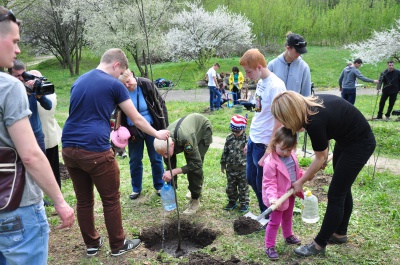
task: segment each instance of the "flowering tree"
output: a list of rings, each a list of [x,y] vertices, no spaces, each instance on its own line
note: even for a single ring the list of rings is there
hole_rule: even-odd
[[[345,45],[345,48],[352,50],[351,58],[362,58],[363,62],[375,64],[381,61],[389,58],[393,58],[398,61],[400,61],[400,19],[396,21],[396,25],[391,29],[380,32],[375,31],[372,37],[368,40],[361,42]]]
[[[85,38],[93,49],[101,54],[105,49],[116,47],[126,49],[132,56],[139,70],[141,76],[149,76],[148,66],[157,58],[166,58],[166,52],[163,46],[164,42],[162,31],[167,19],[166,14],[173,9],[173,0],[126,0],[122,1],[104,0],[100,1],[96,0],[70,0],[68,10],[79,9],[85,18]]]
[[[225,6],[220,6],[213,12],[207,12],[197,0],[195,3],[185,2],[186,9],[173,16],[170,21],[171,27],[166,36],[166,41],[169,48],[171,58],[176,60],[180,59],[187,60],[194,60],[202,68],[210,59],[213,55],[225,55],[244,50],[251,46],[254,36],[251,31],[252,23],[243,15],[230,12]]]

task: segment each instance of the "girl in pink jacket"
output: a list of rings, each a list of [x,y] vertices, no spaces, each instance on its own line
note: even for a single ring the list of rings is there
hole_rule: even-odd
[[[265,205],[270,206],[279,198],[291,188],[291,184],[303,176],[303,172],[299,166],[295,152],[297,141],[297,136],[292,134],[291,130],[281,127],[275,133],[268,146],[269,153],[264,162],[263,171],[262,194],[263,201]],[[269,222],[266,228],[265,239],[266,255],[272,260],[276,260],[279,258],[275,248],[276,244],[276,238],[279,227],[282,226],[282,233],[285,239],[286,244],[291,245],[300,245],[302,241],[293,235],[292,226],[292,219],[295,200],[295,196],[290,196],[280,207],[271,213]],[[303,193],[298,196],[303,198]]]

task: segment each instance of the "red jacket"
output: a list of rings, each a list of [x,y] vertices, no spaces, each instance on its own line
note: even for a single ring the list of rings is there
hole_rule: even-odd
[[[274,152],[266,157],[264,161],[263,172],[262,191],[262,195],[263,201],[265,205],[270,206],[270,200],[276,200],[279,198],[291,188],[291,183],[289,174],[284,163],[280,159],[278,155]],[[296,180],[300,179],[303,175],[303,170],[299,167],[297,158],[293,149],[291,155],[295,162]],[[290,203],[286,200],[277,210],[283,211],[287,209]],[[301,193],[296,195],[304,200],[304,195]]]

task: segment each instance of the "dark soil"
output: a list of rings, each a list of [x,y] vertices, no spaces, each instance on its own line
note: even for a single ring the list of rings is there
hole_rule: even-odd
[[[330,185],[331,179],[332,177],[329,175],[317,174],[314,179],[310,182],[306,184],[311,190],[314,195],[318,198],[318,202],[327,201],[327,196],[328,186]]]
[[[181,245],[178,251],[178,247],[179,242],[178,237],[178,220],[175,220],[160,227],[152,227],[143,229],[143,230],[139,238],[141,239],[145,246],[147,248],[154,251],[158,251],[162,249],[165,252],[170,254],[175,257],[187,255],[197,250],[205,247],[213,243],[213,242],[220,233],[207,228],[200,224],[196,224],[192,223],[187,220],[181,220],[180,227]]]
[[[69,174],[65,165],[61,163],[59,163],[60,176],[61,180],[65,180],[70,178]]]
[[[262,227],[262,225],[257,221],[249,217],[240,216],[239,219],[235,220],[234,223],[234,231],[239,235],[245,235],[250,234],[254,232],[260,231],[260,230]]]
[[[186,264],[193,265],[205,265],[203,264],[212,265],[218,265],[222,264],[227,265],[246,265],[244,264],[253,265],[257,265],[260,263],[256,263],[252,262],[248,263],[243,262],[239,259],[233,256],[228,260],[225,261],[221,259],[215,258],[203,253],[194,253],[189,256],[189,261],[187,262],[181,262],[177,264],[182,265]]]

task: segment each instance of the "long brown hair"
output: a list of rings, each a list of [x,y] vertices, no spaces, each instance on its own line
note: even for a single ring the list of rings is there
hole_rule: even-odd
[[[324,107],[322,100],[315,96],[305,97],[293,91],[286,91],[277,95],[274,99],[271,107],[271,111],[274,117],[287,128],[291,130],[293,134],[302,129],[309,121],[308,116],[314,115],[318,113],[318,110],[314,107]]]

